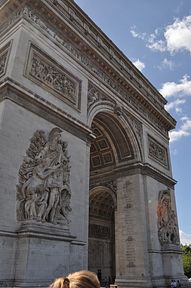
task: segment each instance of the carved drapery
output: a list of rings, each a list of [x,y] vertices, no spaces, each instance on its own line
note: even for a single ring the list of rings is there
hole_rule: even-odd
[[[149,157],[155,161],[158,162],[166,168],[169,169],[168,156],[167,149],[150,136],[148,134],[148,143]]]
[[[19,183],[17,186],[17,219],[20,221],[28,220],[43,222],[47,222],[55,224],[69,225],[69,214],[71,210],[70,203],[71,194],[69,182],[70,180],[70,172],[69,157],[67,151],[67,143],[61,139],[61,130],[55,126],[47,135],[44,131],[37,130],[31,139],[31,142],[19,171]]]
[[[81,82],[62,67],[57,63],[38,49],[32,45],[31,45],[29,54],[29,58],[27,64],[27,68],[25,73],[26,77],[27,77],[36,83],[44,86],[42,87],[46,89],[62,100],[67,102],[68,104],[77,109],[80,109],[80,92]]]
[[[163,190],[159,192],[158,206],[157,210],[158,220],[158,235],[161,245],[168,244],[172,244],[179,245],[179,236],[177,223],[176,214],[174,210],[172,209],[171,204],[171,199],[170,190]]]

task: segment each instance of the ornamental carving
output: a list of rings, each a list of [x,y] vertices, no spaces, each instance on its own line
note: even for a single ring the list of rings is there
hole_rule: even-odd
[[[174,210],[173,209],[172,211],[170,190],[163,190],[159,192],[158,205],[157,211],[158,219],[158,235],[161,245],[168,244],[180,245],[179,244],[179,235],[177,222],[176,215]]]
[[[88,88],[88,108],[89,110],[91,106],[95,103],[101,101],[101,102],[106,101],[113,103],[114,106],[115,104],[115,103],[111,98],[107,96],[101,91],[96,87],[93,84],[89,83]]]
[[[41,86],[43,83],[43,88],[49,89],[54,95],[59,97],[62,100],[67,101],[67,103],[78,109],[80,104],[80,81],[73,76],[68,73],[64,68],[60,66],[47,56],[45,55],[36,48],[31,46],[29,55],[29,59],[27,65],[26,76]]]
[[[29,21],[41,31],[49,35],[53,42],[55,42],[60,48],[64,50],[72,56],[78,61],[87,69],[113,90],[114,93],[117,93],[120,98],[139,113],[147,120],[165,135],[167,135],[167,129],[163,123],[159,120],[157,116],[150,112],[150,108],[146,106],[139,100],[138,95],[133,94],[133,90],[132,90],[125,86],[120,84],[122,80],[119,76],[119,82],[115,79],[109,74],[105,72],[104,68],[101,68],[92,61],[92,57],[86,57],[87,53],[81,47],[79,50],[79,41],[75,46],[74,41],[77,37],[72,33],[68,34],[68,37],[63,36],[63,31],[55,31],[46,23],[42,20],[28,7],[24,7],[22,10],[16,13],[12,16],[12,20],[6,25],[10,25],[19,18],[23,17]],[[149,98],[150,101],[155,102],[155,107],[158,104],[147,90],[145,97]],[[132,81],[132,70],[126,77]],[[169,118],[168,114],[163,109],[163,112],[167,118]],[[134,81],[133,84],[139,83],[138,84],[140,87],[140,81]],[[97,97],[98,96],[94,95],[95,99],[93,102],[96,101]],[[126,72],[127,74],[127,67],[124,67]]]
[[[165,166],[165,168],[169,169],[168,157],[167,150],[166,148],[159,143],[154,139],[148,135],[148,141],[149,157],[155,161],[160,163],[161,165]]]
[[[1,77],[5,74],[6,70],[6,66],[7,64],[9,51],[10,43],[4,47],[0,50],[0,77]]]
[[[55,126],[47,135],[44,131],[38,130],[36,131],[31,139],[29,148],[27,149],[25,157],[19,171],[19,183],[17,186],[17,219],[20,221],[29,220],[41,222],[47,222],[55,224],[69,225],[69,214],[71,210],[70,203],[71,194],[69,182],[70,180],[70,170],[69,157],[67,151],[67,143],[61,139],[61,130]]]

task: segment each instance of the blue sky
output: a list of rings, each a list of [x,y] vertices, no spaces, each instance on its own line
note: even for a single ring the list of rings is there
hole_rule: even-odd
[[[137,67],[145,76],[161,93],[168,101],[166,108],[171,115],[177,120],[177,124],[176,129],[170,132],[170,142],[171,158],[173,170],[173,176],[178,182],[175,189],[180,233],[182,243],[191,243],[191,147],[191,0],[185,0],[100,0],[74,0],[102,30],[119,48]]]

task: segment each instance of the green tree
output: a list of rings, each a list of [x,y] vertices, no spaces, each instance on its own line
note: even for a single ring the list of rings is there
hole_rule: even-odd
[[[189,245],[181,245],[181,247],[183,254],[182,256],[183,260],[183,266],[185,275],[189,278],[191,278],[191,244]]]

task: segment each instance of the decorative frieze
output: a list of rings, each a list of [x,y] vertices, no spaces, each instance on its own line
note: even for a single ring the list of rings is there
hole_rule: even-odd
[[[55,5],[58,12],[63,16],[68,18],[71,22],[74,27],[81,33],[85,34],[86,38],[94,44],[99,49],[101,49],[101,53],[105,56],[108,57],[111,62],[119,69],[123,71],[124,70],[127,75],[136,82],[135,84],[142,88],[142,92],[147,94],[148,99],[149,97],[151,101],[155,100],[158,105],[159,102],[162,107],[166,101],[159,93],[150,87],[145,83],[143,79],[138,73],[134,71],[133,67],[130,66],[127,60],[120,54],[118,50],[114,49],[114,48],[105,38],[102,34],[97,31],[96,27],[87,21],[86,19],[82,18],[80,13],[73,7],[69,6],[65,3],[52,0],[49,0]]]
[[[129,85],[125,80],[125,79],[116,74],[114,75],[112,69],[105,71],[106,64],[102,65],[97,63],[103,63],[103,59],[97,56],[87,52],[88,47],[85,45],[80,45],[81,39],[72,32],[68,31],[66,27],[64,29],[64,36],[63,33],[63,29],[61,30],[57,29],[53,30],[45,21],[40,19],[37,14],[32,11],[31,8],[25,7],[22,11],[22,16],[29,21],[35,26],[42,32],[49,36],[57,45],[71,55],[96,77],[103,82],[116,94],[131,107],[141,115],[159,130],[166,135],[169,127],[172,127],[172,119],[164,109],[162,113],[163,113],[165,118],[158,117],[160,113],[152,113],[152,110],[157,106],[157,102],[158,101],[154,100],[154,106],[145,105],[146,97],[143,102],[142,96],[136,90]],[[132,76],[129,78],[132,83]],[[21,13],[17,13],[19,18]],[[95,99],[94,102],[97,96],[94,95]],[[160,111],[162,109],[159,107]]]
[[[81,81],[72,75],[57,63],[37,48],[31,45],[28,58],[27,67],[25,72],[25,76],[44,88],[49,91],[60,99],[66,102],[76,109],[80,109],[80,105]]]
[[[69,214],[71,210],[70,203],[71,194],[70,185],[70,168],[69,157],[67,151],[67,143],[61,140],[61,130],[55,126],[47,135],[44,131],[37,130],[31,139],[31,142],[19,171],[19,183],[17,186],[17,217],[18,221],[29,221],[48,222],[54,224],[68,225],[70,221],[69,218]]]
[[[6,46],[0,49],[0,79],[6,72],[6,68],[8,60],[9,52],[10,48],[11,44],[10,46],[11,43],[9,42]]]
[[[168,155],[167,150],[166,148],[157,141],[154,139],[149,135],[148,136],[148,152],[149,158],[150,158],[155,161],[159,163],[166,168],[169,169]]]
[[[159,192],[158,203],[157,211],[158,219],[158,235],[161,245],[168,244],[170,244],[179,245],[180,241],[179,240],[179,235],[176,214],[174,210],[172,210],[171,200],[170,189],[166,190],[163,190]]]

